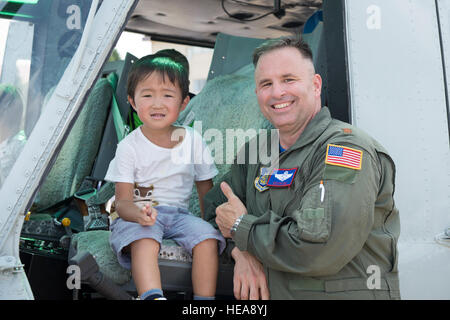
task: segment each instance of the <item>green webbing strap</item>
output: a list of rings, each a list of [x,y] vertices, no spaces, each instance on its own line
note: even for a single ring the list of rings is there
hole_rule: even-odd
[[[118,79],[116,73],[112,72],[107,76],[107,80],[108,80],[113,90],[112,97],[112,102],[111,111],[113,115],[114,124],[116,131],[117,137],[119,142],[128,134],[129,130],[129,129],[125,124],[120,113],[117,101],[115,95]]]
[[[137,115],[136,111],[132,110],[133,111],[132,114],[133,119],[132,120],[135,128],[136,128],[143,124],[139,117],[138,118],[138,113]]]
[[[115,183],[109,181],[104,184],[101,187],[97,192],[96,194],[86,200],[86,204],[88,207],[93,206],[97,206],[107,202],[115,193]]]

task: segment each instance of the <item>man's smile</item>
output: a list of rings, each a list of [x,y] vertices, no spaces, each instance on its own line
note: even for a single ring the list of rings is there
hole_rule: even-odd
[[[288,101],[290,102],[286,102],[274,104],[271,105],[272,110],[273,109],[278,109],[276,110],[284,109],[291,105],[293,101]]]

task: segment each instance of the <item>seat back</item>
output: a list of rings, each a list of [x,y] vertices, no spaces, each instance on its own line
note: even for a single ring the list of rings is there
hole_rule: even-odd
[[[203,136],[212,154],[219,172],[219,174],[213,179],[216,183],[229,169],[231,164],[229,159],[233,159],[242,145],[238,145],[237,142],[232,144],[227,143],[227,135],[234,134],[239,135],[236,130],[241,130],[245,132],[250,129],[256,129],[252,131],[256,133],[259,128],[268,129],[272,127],[270,123],[266,120],[260,111],[258,105],[254,92],[255,88],[253,78],[253,66],[250,64],[231,74],[219,76],[207,82],[202,91],[195,97],[194,97],[178,120],[182,123],[187,120],[192,123],[193,127]],[[196,190],[194,187],[193,194],[191,197],[189,210],[195,215],[200,216],[200,212]]]
[[[107,80],[102,78],[97,81],[92,90],[87,100],[85,105],[81,111],[60,151],[48,175],[41,186],[35,204],[37,210],[48,207],[65,199],[73,195],[79,188],[85,177],[90,175],[98,150],[102,136],[105,123],[109,110],[113,90]]]
[[[129,69],[135,57],[127,53],[125,60],[110,62],[103,68],[101,77],[94,86],[83,108],[60,151],[50,172],[41,187],[35,205],[37,210],[48,207],[72,196],[79,190],[82,183],[88,175],[95,180],[103,180],[109,163],[114,156],[118,141],[111,107],[113,92],[116,98],[122,120],[127,118],[129,107],[126,96],[126,80]],[[115,88],[106,77],[110,73],[116,73],[118,81]]]
[[[118,143],[118,139],[114,122],[114,116],[112,112],[108,114],[102,140],[98,151],[98,155],[91,175],[95,180],[103,180],[106,174],[110,161],[114,158],[116,149]],[[120,115],[125,123],[129,113],[130,109],[127,98],[127,79],[128,73],[132,65],[137,58],[131,54],[127,53],[124,59],[125,60],[112,62],[107,64],[102,71],[104,75],[114,72],[118,78],[115,93]]]

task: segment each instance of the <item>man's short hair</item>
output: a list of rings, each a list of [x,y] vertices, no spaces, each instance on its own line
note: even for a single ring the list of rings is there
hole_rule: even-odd
[[[133,100],[137,84],[142,81],[156,71],[163,77],[164,81],[166,76],[174,84],[178,84],[181,90],[183,100],[189,93],[189,70],[185,63],[180,61],[178,57],[174,59],[173,52],[170,54],[165,53],[159,54],[154,54],[145,56],[136,61],[133,65],[128,76],[127,87],[127,93]]]
[[[285,37],[277,39],[271,39],[265,42],[255,49],[253,55],[253,63],[255,67],[256,67],[259,60],[262,55],[268,52],[278,49],[290,47],[295,48],[301,53],[303,57],[309,60],[313,63],[313,55],[311,50],[308,44],[299,37]]]

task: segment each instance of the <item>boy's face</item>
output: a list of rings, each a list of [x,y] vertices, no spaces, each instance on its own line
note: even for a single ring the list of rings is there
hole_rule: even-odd
[[[178,84],[171,83],[167,76],[163,79],[162,75],[154,71],[151,75],[145,78],[137,84],[133,98],[128,96],[129,101],[143,123],[144,128],[154,130],[162,130],[170,128],[172,124],[176,121],[181,111],[185,108],[189,101],[189,97],[182,99],[181,89]]]

